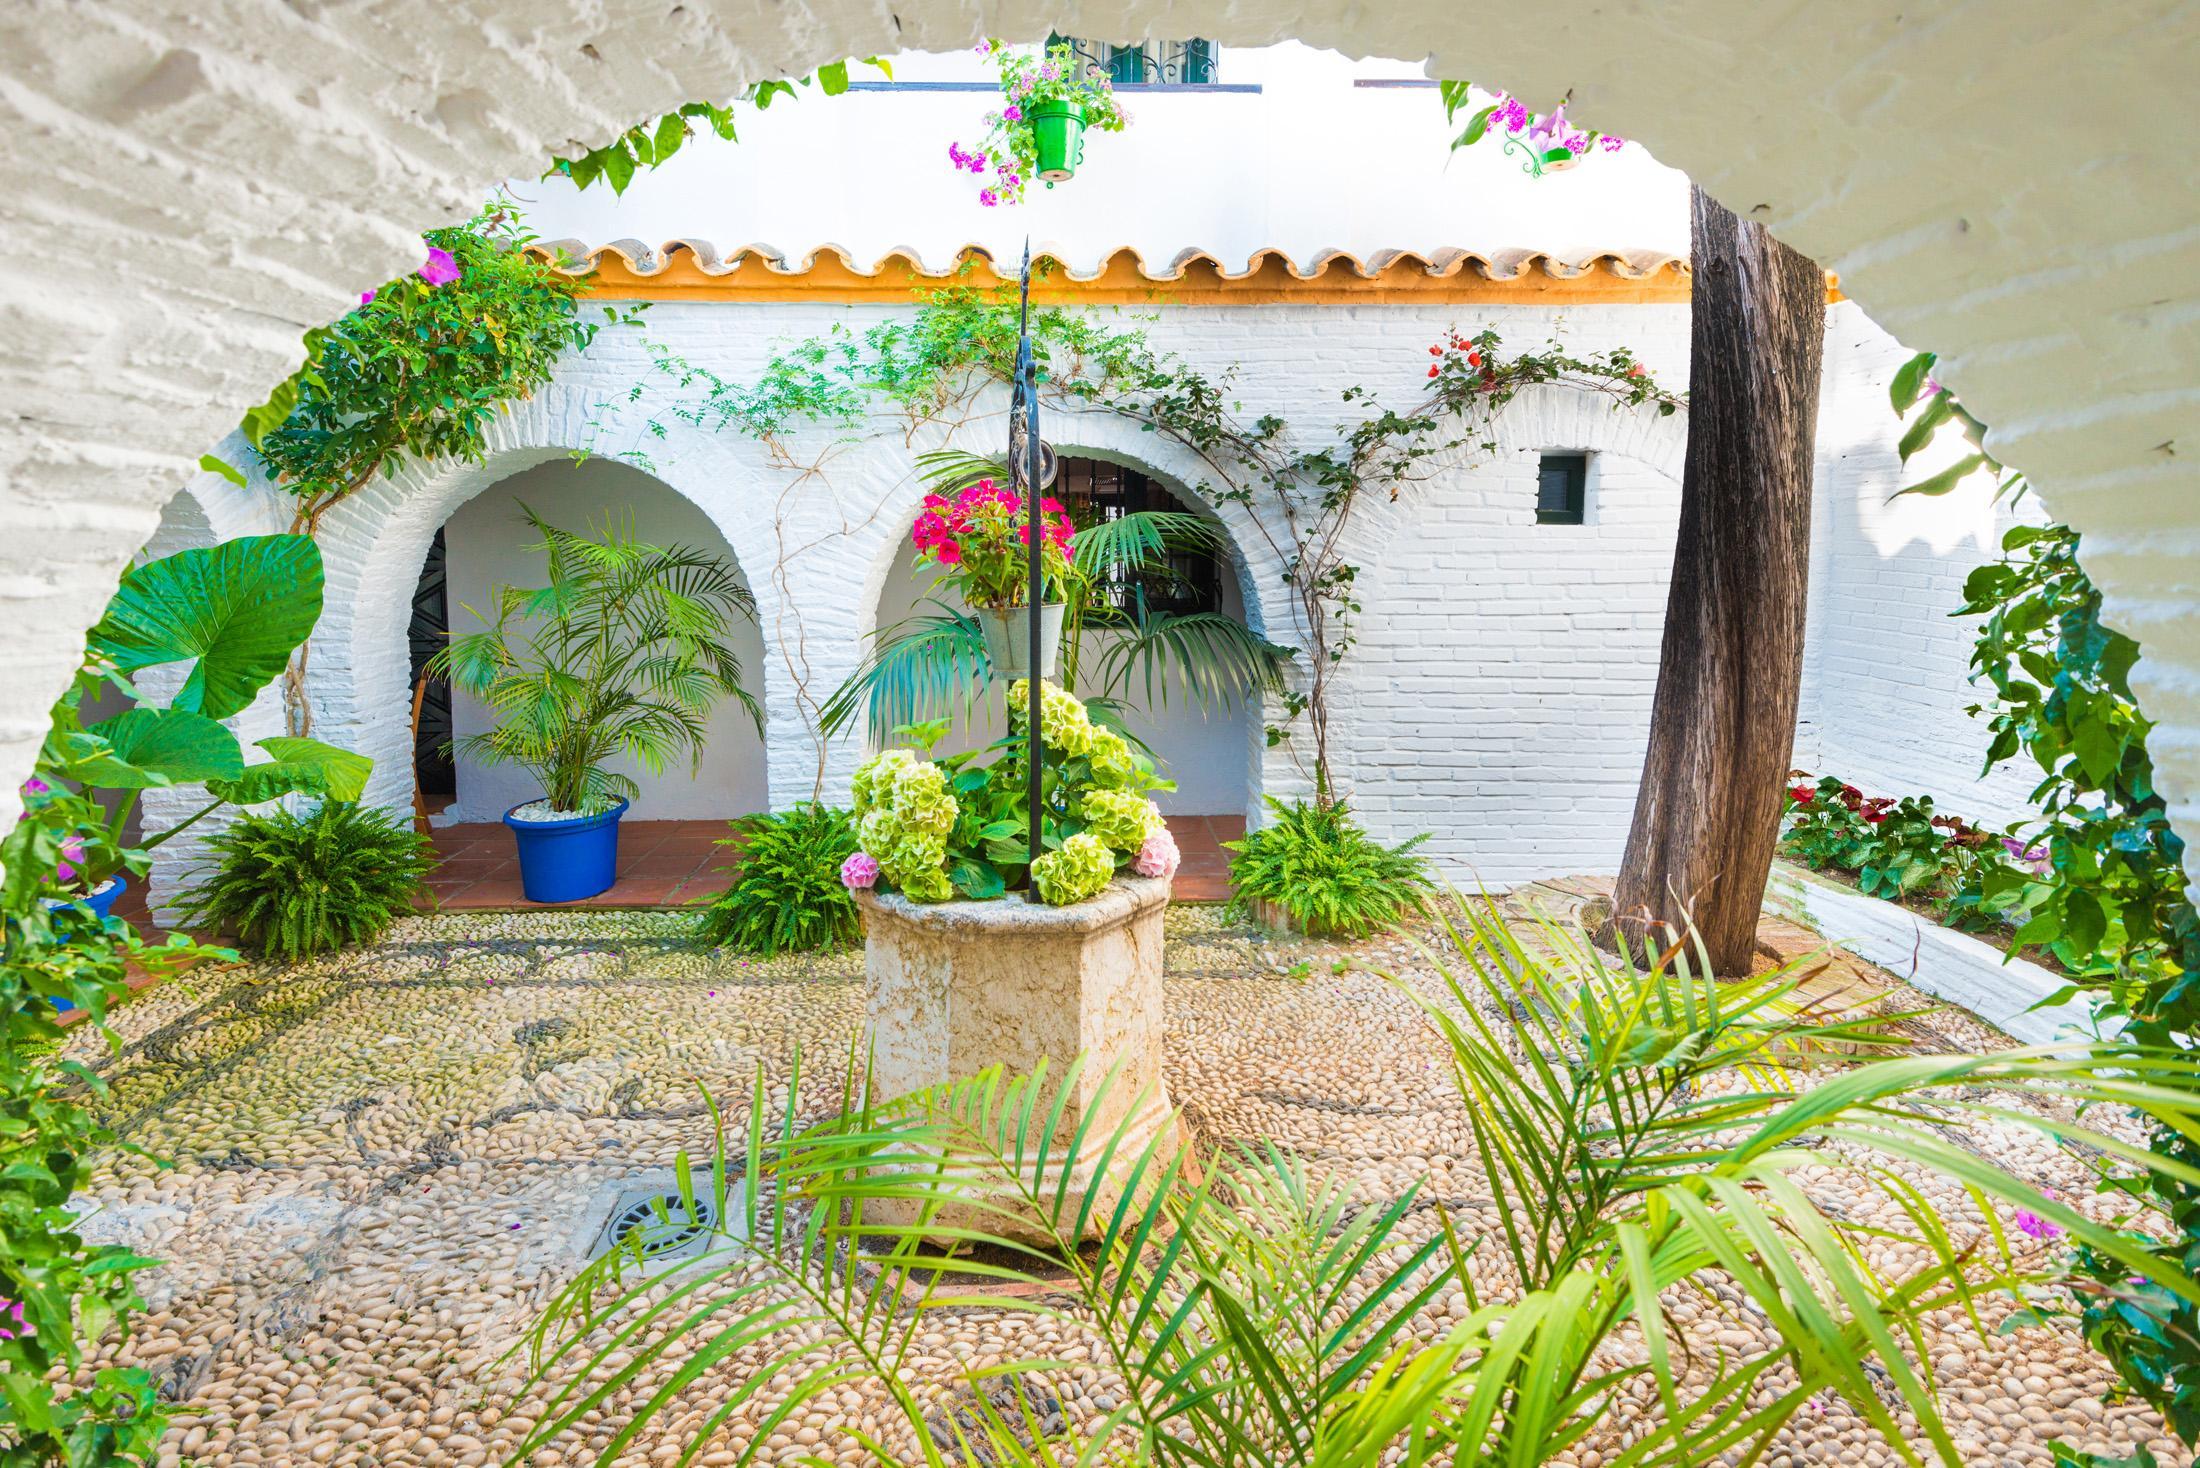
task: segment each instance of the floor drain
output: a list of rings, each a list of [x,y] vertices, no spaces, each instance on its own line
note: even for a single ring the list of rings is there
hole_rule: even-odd
[[[637,1247],[643,1260],[654,1263],[690,1256],[698,1251],[715,1231],[718,1219],[714,1201],[708,1196],[696,1196],[692,1210],[679,1192],[652,1189],[621,1196],[600,1233],[591,1257],[601,1257],[616,1249]]]

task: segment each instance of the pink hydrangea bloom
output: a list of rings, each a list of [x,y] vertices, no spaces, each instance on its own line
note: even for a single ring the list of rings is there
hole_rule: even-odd
[[[852,891],[873,889],[879,875],[878,861],[867,853],[858,851],[849,856],[842,865],[840,876],[845,887]]]
[[[440,286],[457,280],[461,272],[453,253],[437,247],[429,247],[427,254],[428,258],[418,271],[419,277],[430,286]]]
[[[1180,862],[1180,852],[1172,834],[1165,828],[1147,837],[1134,860],[1133,867],[1139,875],[1151,878],[1170,878],[1177,872]]]

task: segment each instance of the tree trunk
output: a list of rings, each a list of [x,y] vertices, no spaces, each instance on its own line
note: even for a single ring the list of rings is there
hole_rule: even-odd
[[[1757,922],[1775,848],[1797,717],[1805,628],[1810,507],[1825,314],[1825,278],[1819,267],[1697,190],[1692,197],[1693,292],[1689,424],[1678,534],[1645,767],[1605,939],[1666,945],[1693,924],[1715,974],[1746,975],[1753,965]]]

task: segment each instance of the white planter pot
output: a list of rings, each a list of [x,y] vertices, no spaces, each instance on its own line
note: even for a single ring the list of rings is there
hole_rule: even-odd
[[[977,608],[974,612],[983,630],[995,677],[1004,680],[1017,680],[1027,676],[1029,645],[1028,607],[1004,610]],[[1050,678],[1056,674],[1066,604],[1042,604],[1040,611],[1044,655],[1039,677]]]
[[[1153,1142],[1152,1170],[1164,1166],[1178,1149],[1177,1125],[1163,1075],[1163,923],[1170,885],[1160,879],[1122,878],[1087,902],[1055,909],[1013,893],[997,901],[916,904],[897,894],[857,893],[866,932],[867,1008],[874,1094],[885,1099],[969,1078],[995,1065],[1021,1077],[1047,1062],[1037,1115],[1045,1116],[1072,1061],[1085,1059],[1062,1111],[1049,1165],[1051,1181],[1069,1172],[1064,1218],[1073,1218],[1087,1196],[1099,1195],[1087,1236],[1097,1236],[1118,1197],[1123,1169]],[[1034,1239],[1044,1237],[1038,1226],[1019,1230],[996,1212],[936,1220]],[[914,1203],[895,1219],[890,1205],[866,1205],[889,1221],[914,1222]],[[1099,1165],[1117,1131],[1122,1134],[1107,1173]],[[1082,1147],[1064,1156],[1089,1116]]]

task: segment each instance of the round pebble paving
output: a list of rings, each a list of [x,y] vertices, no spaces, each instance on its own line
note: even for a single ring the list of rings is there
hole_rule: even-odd
[[[142,1278],[151,1309],[110,1358],[151,1368],[176,1406],[160,1464],[474,1465],[504,1462],[543,1409],[520,1348],[544,1305],[573,1277],[617,1187],[710,1144],[706,1089],[740,1110],[758,1067],[780,1101],[800,1050],[804,1115],[830,1109],[863,1011],[861,952],[765,961],[693,948],[678,913],[533,913],[412,918],[376,947],[291,966],[264,964],[195,973],[138,997],[117,1014],[122,1051],[80,1032],[71,1052],[106,1075],[112,1120],[135,1149],[106,1160],[86,1232],[166,1261]],[[1168,1059],[1170,1090],[1204,1151],[1244,1139],[1273,1144],[1368,1204],[1418,1192],[1402,1241],[1425,1241],[1444,1207],[1463,1237],[1487,1231],[1495,1218],[1440,1051],[1413,999],[1372,969],[1433,985],[1420,956],[1396,939],[1345,947],[1269,937],[1205,908],[1178,907],[1169,914]],[[2146,1443],[2166,1466],[2190,1463],[2150,1410],[2114,1400],[2112,1372],[2070,1329],[1998,1329],[2012,1306],[1987,1304],[1985,1339],[1953,1312],[1925,1337],[1950,1428],[1970,1463],[2047,1466],[2050,1440],[2120,1454]],[[1086,1363],[1097,1355],[1072,1320],[973,1306],[925,1319],[907,1371],[951,1415],[961,1370],[1026,1355]],[[871,1462],[852,1429],[910,1457],[917,1444],[873,1382],[834,1390],[770,1430],[763,1461]],[[1813,1403],[1765,1460],[1771,1464],[1891,1465],[1901,1460],[1861,1417],[1836,1398]],[[618,1463],[673,1463],[762,1354],[752,1349],[689,1387]],[[1117,1406],[1121,1383],[1097,1365],[1057,1368],[1026,1402],[1043,1427],[1073,1430]],[[2015,1126],[1970,1131],[1963,1142],[2036,1183],[2087,1191],[2084,1164]],[[1762,1349],[1750,1314],[1675,1296],[1674,1322],[1705,1353]],[[532,1463],[592,1463],[658,1376],[645,1375]],[[1611,1412],[1562,1464],[1597,1468],[1657,1410],[1646,1391]],[[712,1428],[701,1464],[731,1465],[790,1384],[789,1377]],[[1945,1012],[1906,1024],[1920,1043],[1953,1048],[2008,1043],[1965,1014]],[[1830,1169],[1803,1182],[1850,1218],[1881,1204]],[[1961,1190],[1914,1175],[1952,1229],[1979,1222]],[[1467,1308],[1460,1293],[1431,1303],[1416,1326],[1433,1337]],[[1478,1287],[1501,1298],[1515,1284],[1487,1253],[1474,1261]],[[1922,996],[1885,981],[1894,1008],[1925,1008]]]

